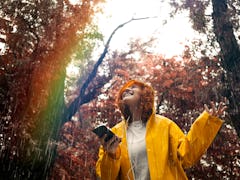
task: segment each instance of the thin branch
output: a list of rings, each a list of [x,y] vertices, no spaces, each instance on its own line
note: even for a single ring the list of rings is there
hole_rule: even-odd
[[[121,24],[115,28],[108,39],[103,51],[101,55],[94,66],[93,70],[92,71],[88,76],[86,80],[82,86],[80,90],[80,93],[78,97],[71,103],[69,107],[65,112],[64,118],[64,122],[69,121],[74,114],[76,113],[79,108],[83,103],[83,102],[86,103],[90,102],[93,99],[89,98],[89,94],[85,94],[85,92],[87,88],[93,79],[96,77],[97,71],[99,67],[103,61],[108,51],[109,46],[112,39],[117,30],[123,27],[129,23],[133,21],[139,20],[143,20],[151,18],[156,18],[154,17],[145,17],[143,18],[133,18],[126,22]]]

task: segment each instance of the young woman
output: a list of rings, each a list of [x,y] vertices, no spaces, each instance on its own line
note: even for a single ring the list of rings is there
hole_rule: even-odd
[[[214,139],[223,122],[218,117],[223,113],[226,108],[221,102],[217,109],[213,103],[210,110],[206,106],[204,112],[197,118],[186,136],[175,123],[167,118],[156,114],[154,108],[154,92],[151,87],[139,81],[131,80],[123,86],[119,93],[117,101],[120,109],[124,118],[121,122],[114,126],[111,130],[117,135],[105,143],[105,136],[100,139],[102,145],[99,150],[99,158],[96,165],[96,172],[100,179],[105,180],[113,180],[117,179],[124,180],[156,180],[187,179],[184,169],[190,167],[200,159]]]

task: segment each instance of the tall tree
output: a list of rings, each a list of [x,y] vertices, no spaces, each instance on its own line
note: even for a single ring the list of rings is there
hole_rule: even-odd
[[[239,74],[240,60],[240,51],[239,38],[240,24],[239,14],[240,10],[240,2],[236,0],[227,1],[225,0],[213,0],[209,1],[191,0],[184,0],[179,3],[179,1],[172,1],[171,5],[177,9],[184,10],[189,10],[189,16],[193,24],[193,28],[203,34],[207,34],[208,38],[208,42],[203,42],[200,44],[210,44],[210,46],[204,47],[202,52],[206,52],[206,50],[220,48],[218,55],[221,59],[221,65],[224,69],[226,73],[221,80],[223,85],[222,90],[218,92],[226,96],[229,101],[229,106],[228,110],[229,118],[232,122],[240,138],[240,123],[239,119],[240,115],[240,98],[239,100],[240,95],[239,86],[240,78]],[[212,11],[207,10],[208,7],[211,7]]]
[[[239,122],[240,114],[240,76],[239,72],[240,66],[240,46],[237,41],[237,38],[234,33],[234,25],[232,20],[231,22],[231,13],[227,6],[233,7],[236,13],[238,12],[238,16],[239,17],[240,8],[240,4],[238,0],[238,7],[234,7],[235,5],[227,4],[227,0],[212,0],[213,8],[213,14],[212,12],[213,22],[214,33],[216,36],[217,42],[218,42],[221,50],[220,54],[222,67],[226,70],[226,77],[222,80],[225,86],[224,93],[230,102],[229,105],[229,111],[230,118],[240,138],[240,120]],[[239,33],[240,30],[238,23],[237,31]],[[238,18],[238,22],[239,24],[240,19]],[[233,3],[232,1],[228,3]]]
[[[0,1],[0,39],[5,46],[0,57],[0,80],[1,88],[0,93],[1,127],[0,131],[1,141],[1,177],[5,179],[12,179],[16,178],[21,179],[44,179],[47,175],[50,167],[54,158],[56,143],[59,133],[59,129],[63,121],[63,115],[66,108],[64,101],[64,85],[66,66],[70,60],[70,56],[77,44],[84,36],[87,25],[91,22],[91,18],[96,9],[96,4],[100,0],[84,0],[75,5],[70,4],[69,0],[44,1],[26,0],[28,1],[11,0],[11,1]]]

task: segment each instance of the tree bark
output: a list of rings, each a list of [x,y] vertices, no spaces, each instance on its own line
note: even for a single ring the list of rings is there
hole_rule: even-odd
[[[239,46],[235,37],[233,27],[230,20],[230,16],[228,13],[228,6],[226,0],[212,0],[213,11],[212,15],[214,32],[221,49],[221,54],[220,54],[222,61],[221,60],[222,66],[226,71],[226,76],[223,80],[224,88],[223,95],[227,97],[229,101],[229,105],[228,112],[230,118],[237,133],[240,138],[240,109],[239,111],[240,103],[240,75],[239,71],[240,65],[240,51]]]

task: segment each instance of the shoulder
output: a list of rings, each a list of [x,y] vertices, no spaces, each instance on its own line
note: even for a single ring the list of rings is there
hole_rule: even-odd
[[[172,129],[173,128],[179,128],[177,124],[172,120],[164,116],[157,114],[156,113],[155,120],[156,121],[154,121],[157,126],[161,126],[168,127]]]
[[[125,126],[125,121],[122,120],[122,121],[118,123],[114,126],[111,128],[114,133],[115,131],[115,133],[123,130]]]
[[[158,123],[162,123],[169,124],[173,123],[173,121],[166,117],[158,114],[156,114],[155,117],[155,122]]]
[[[167,136],[171,139],[176,140],[177,143],[179,139],[184,137],[184,134],[179,126],[172,120],[166,117],[160,115],[156,115],[156,122],[158,122],[157,129],[161,129],[160,130],[162,133],[163,135],[163,131],[164,132],[168,134]],[[167,133],[166,131],[167,129]]]
[[[112,129],[117,129],[123,127],[125,125],[125,121],[123,120],[121,121],[114,126],[113,127]]]

